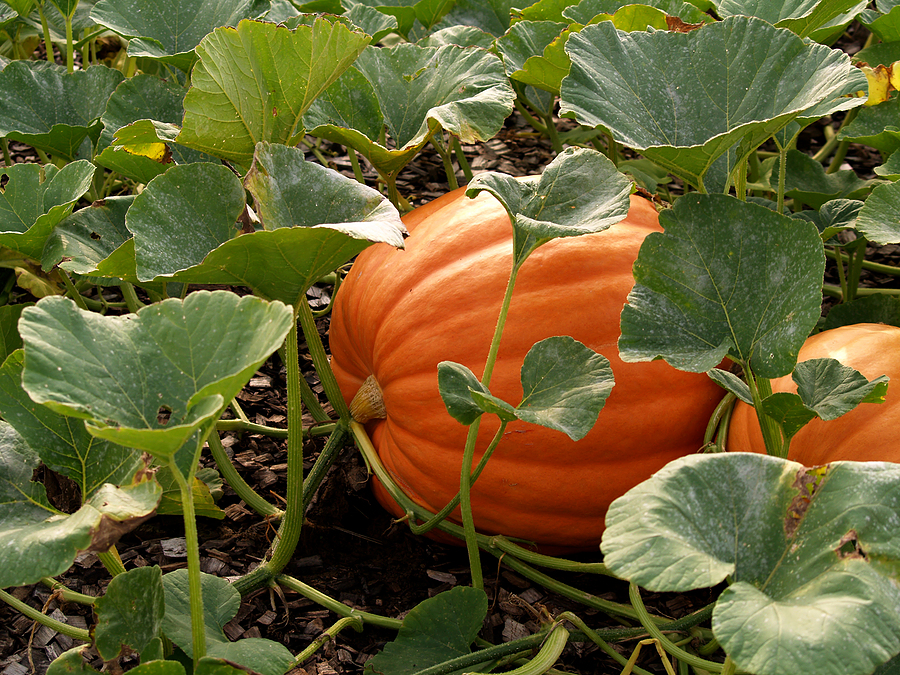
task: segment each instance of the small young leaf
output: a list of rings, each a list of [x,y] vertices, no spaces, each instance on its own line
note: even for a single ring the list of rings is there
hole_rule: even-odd
[[[785,438],[790,439],[804,426],[818,415],[806,405],[798,394],[784,392],[777,392],[762,400],[762,411],[777,422],[781,428]]]
[[[515,265],[521,265],[530,253],[542,244],[555,238],[575,236],[601,231],[624,219],[630,207],[631,182],[604,156],[594,150],[568,148],[551,162],[540,176],[517,179],[505,174],[489,172],[480,174],[468,184],[467,195],[473,197],[482,190],[489,192],[502,202],[513,224]]]
[[[515,413],[519,419],[563,432],[576,441],[584,437],[593,426],[613,387],[614,381],[612,370],[607,359],[571,337],[559,336],[539,341],[526,355],[521,372],[524,396]]]
[[[471,392],[480,392],[484,394],[489,394],[488,390],[483,386],[470,369],[459,363],[445,361],[438,364],[438,385],[440,393],[449,414],[460,423],[466,425],[471,425],[484,411],[473,399]]]
[[[470,389],[470,394],[473,401],[484,411],[488,413],[497,415],[502,420],[508,422],[517,419],[517,411],[512,405],[494,396],[479,390]]]
[[[805,360],[797,365],[792,376],[798,387],[798,393],[806,406],[815,411],[818,416],[825,420],[835,419],[848,412],[863,402],[883,402],[888,386],[888,377],[882,376],[874,379],[870,382],[860,373],[854,369],[844,366],[838,360],[827,358]]]
[[[471,645],[480,630],[487,611],[487,597],[482,590],[464,586],[458,586],[426,600],[415,607],[404,618],[395,640],[387,644],[382,652],[366,662],[364,673],[368,675],[387,673],[394,675],[409,675],[453,658],[471,653]],[[477,665],[469,669],[479,671]]]
[[[714,381],[727,391],[732,393],[742,401],[753,406],[752,395],[748,385],[735,374],[725,370],[714,368],[707,371],[707,375]]]
[[[159,635],[165,608],[161,569],[157,566],[132,569],[114,577],[110,582],[105,594],[95,602],[94,609],[97,619],[94,629],[95,647],[106,662],[118,657],[123,650],[143,651],[150,642]]]
[[[225,659],[263,675],[283,675],[291,666],[294,658],[286,647],[276,642],[260,638],[250,638],[231,643],[223,631],[225,624],[235,617],[240,606],[240,595],[227,580],[207,574],[201,574],[201,581],[207,649],[207,656],[216,659]],[[165,634],[189,656],[193,655],[189,586],[187,570],[177,570],[163,576],[166,610],[162,625]]]

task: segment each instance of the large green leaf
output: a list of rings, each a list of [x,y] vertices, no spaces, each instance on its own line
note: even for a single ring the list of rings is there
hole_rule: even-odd
[[[201,580],[204,613],[207,657],[226,660],[262,675],[283,675],[293,663],[293,656],[287,648],[277,642],[260,638],[248,638],[233,642],[229,641],[223,630],[224,625],[235,617],[240,607],[240,594],[227,580],[203,573]],[[189,656],[193,655],[189,584],[187,570],[177,570],[162,577],[165,591],[165,616],[162,624],[165,634]]]
[[[729,453],[720,455],[697,455],[678,459],[610,505],[602,547],[605,563],[614,573],[651,590],[678,592],[717,584],[727,578],[730,584],[717,600],[711,624],[716,637],[740,669],[760,675],[791,675],[811,669],[829,675],[865,675],[900,651],[900,590],[896,575],[900,549],[900,467],[892,464],[839,462],[812,470],[786,460],[750,453]]]
[[[215,28],[223,26],[235,26],[242,19],[252,17],[251,0],[180,0],[176,3],[161,3],[154,0],[99,0],[91,12],[92,20],[129,39],[127,52],[129,56],[158,59],[188,72],[196,59],[194,50],[203,38]]]
[[[168,155],[161,161],[128,152],[120,147],[112,147],[117,131],[139,120],[149,120],[180,125],[184,114],[183,101],[186,91],[175,83],[145,74],[140,74],[121,83],[109,99],[106,109],[101,118],[103,129],[98,142],[95,163],[143,183],[148,183],[151,179],[171,166],[170,162],[180,164],[213,160],[209,155],[172,143],[167,144]]]
[[[119,484],[128,482],[143,465],[139,451],[92,437],[85,428],[83,421],[65,416],[33,401],[24,390],[21,383],[24,366],[23,350],[18,350],[7,358],[0,369],[0,414],[38,454],[42,462],[54,471],[73,480],[79,488],[83,502],[88,499],[106,483]]]
[[[322,125],[315,130],[316,135],[349,146],[367,157],[382,174],[396,174],[418,153],[437,129],[444,129],[468,143],[490,139],[499,131],[505,118],[511,113],[515,97],[499,57],[482,49],[445,45],[441,47],[424,47],[414,44],[400,44],[390,48],[369,48],[361,54],[355,65],[372,84],[392,144],[389,148],[367,135],[371,130]],[[352,114],[348,111],[343,114],[346,120]],[[363,99],[363,105],[370,106],[368,99]]]
[[[78,309],[70,300],[58,297],[46,298],[24,312],[19,326],[25,343],[26,365],[22,384],[34,400],[47,404],[67,414],[88,419],[92,435],[145,450],[166,461],[200,432],[203,437],[222,411],[266,357],[280,345],[292,322],[292,311],[280,303],[267,303],[251,296],[241,298],[227,291],[190,293],[184,301],[170,299],[141,309],[135,316],[109,317]],[[179,466],[186,477],[192,466]]]
[[[161,488],[146,472],[139,472],[134,480],[119,486],[107,484],[99,489],[72,515],[61,514],[49,504],[43,485],[30,481],[40,459],[8,423],[0,421],[0,536],[5,544],[0,549],[0,588],[37,583],[42,577],[58,575],[70,567],[78,553],[86,550],[105,551],[123,535],[152,514],[160,498]]]
[[[645,239],[634,267],[635,285],[622,312],[619,350],[624,361],[643,361],[661,357],[677,368],[699,372],[710,370],[727,356],[751,368],[757,376],[772,378],[792,372],[801,345],[814,327],[821,311],[821,286],[824,270],[824,253],[818,231],[813,224],[777,214],[767,208],[723,195],[688,194],[676,201],[674,208],[659,215],[666,233],[652,233]]]
[[[716,11],[720,17],[742,15],[758,17],[780,28],[788,28],[802,37],[806,37],[814,31],[858,4],[858,0],[789,0],[782,2],[769,2],[765,0],[718,0]]]
[[[824,46],[807,43],[788,31],[777,29],[758,18],[733,17],[687,33],[661,31],[622,33],[607,21],[588,27],[570,37],[566,48],[573,62],[569,74],[562,82],[560,114],[577,119],[580,123],[608,128],[617,141],[641,151],[645,156],[695,186],[703,186],[703,177],[720,157],[727,163],[728,170],[780,129],[814,105],[818,113],[846,105],[845,95],[865,88],[865,77],[843,53]]]
[[[235,223],[245,207],[245,194],[240,181],[230,169],[220,164],[200,163],[173,167],[164,174],[154,178],[134,201],[126,216],[126,225],[134,235],[136,270],[139,280],[146,281],[200,264],[209,252],[239,234]]]
[[[471,645],[480,630],[487,611],[487,597],[481,589],[459,586],[428,599],[413,608],[404,618],[395,640],[387,644],[382,652],[367,661],[364,672],[368,675],[387,673],[394,675],[411,675],[421,670],[448,660],[471,653]],[[471,670],[481,670],[476,665]]]
[[[900,207],[900,183],[895,182],[878,186],[873,191],[859,212],[856,222],[857,229],[870,240],[880,244],[896,243],[900,241],[900,218],[898,214]]]
[[[192,72],[191,87],[184,100],[185,117],[178,142],[221,158],[242,162],[250,162],[257,142],[264,141],[287,144],[299,130],[301,117],[315,99],[351,65],[370,40],[367,35],[350,30],[347,26],[319,18],[310,26],[302,25],[291,31],[282,26],[246,20],[240,22],[236,28],[218,28],[204,38],[196,49],[200,60]]]
[[[95,168],[87,159],[69,163],[61,169],[51,164],[43,165],[22,163],[0,169],[0,174],[8,175],[8,181],[0,196],[0,245],[14,250],[31,259],[40,260],[47,239],[55,227],[70,214],[76,202],[90,187]]]
[[[100,132],[99,119],[112,92],[123,79],[122,72],[103,66],[95,66],[69,74],[62,68],[39,61],[14,61],[0,72],[0,90],[5,94],[0,99],[0,136],[19,141],[69,160],[75,157],[86,138],[96,139]]]
[[[98,266],[98,273],[149,280],[163,274],[176,281],[250,286],[257,294],[295,306],[315,280],[342,265],[373,242],[384,242],[402,248],[405,229],[396,210],[376,191],[325,167],[305,161],[301,150],[261,142],[254,165],[245,182],[254,198],[264,229],[234,237],[234,222],[245,197],[239,181],[223,167],[196,164],[173,168],[150,183],[128,213],[128,226],[134,233],[134,257],[129,264],[128,242]],[[208,195],[204,211],[197,212],[197,193]],[[230,204],[222,198],[229,193]]]

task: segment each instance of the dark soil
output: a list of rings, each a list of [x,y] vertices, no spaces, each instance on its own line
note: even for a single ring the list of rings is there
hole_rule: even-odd
[[[419,602],[449,588],[470,582],[465,549],[443,545],[412,535],[404,525],[394,524],[369,493],[367,473],[355,448],[346,447],[332,468],[309,509],[300,547],[286,572],[349,606],[389,617],[401,617]],[[571,608],[593,628],[618,624],[598,611],[552,594],[485,556],[483,562],[491,608],[481,636],[496,643],[536,631],[538,610],[544,606],[552,615]],[[295,592],[262,590],[245,598],[238,615],[225,629],[230,638],[265,637],[284,643],[294,653],[299,653],[339,617]],[[224,520],[200,519],[203,571],[225,577],[244,575],[262,559],[274,533],[273,524],[249,511],[227,486],[219,503],[226,513]],[[38,625],[4,605],[0,605],[0,675],[44,673],[50,660],[73,645],[70,639]],[[531,132],[516,115],[496,138],[482,145],[464,147],[473,170],[498,170],[514,175],[537,174],[555,155],[547,142]],[[254,434],[225,434],[222,439],[243,477],[262,494],[275,501],[285,494],[286,453],[284,441]],[[292,673],[299,675],[362,672],[363,664],[396,635],[391,630],[368,627],[361,633],[345,631]],[[179,537],[183,529],[180,517],[159,516],[127,535],[117,546],[127,568],[157,564],[166,572],[185,566],[184,559],[169,547],[169,540]],[[284,372],[276,356],[264,365],[238,398],[251,421],[283,428],[286,416]],[[425,152],[404,171],[398,183],[399,191],[416,206],[449,191],[439,156]],[[82,606],[61,601],[42,585],[13,589],[14,597],[71,624],[89,628],[92,619]],[[110,578],[94,553],[80,556],[61,580],[69,589],[92,595],[102,594]],[[621,667],[591,644],[574,644],[567,647],[558,669],[579,673],[620,673]],[[657,614],[677,618],[699,609],[715,599],[710,590],[688,594],[645,594],[649,609]],[[559,574],[555,577],[601,598],[627,603],[626,585],[600,576]],[[871,168],[881,162],[866,147],[852,148],[847,159],[862,177],[871,177]],[[349,160],[337,147],[323,146],[334,168],[352,176]],[[654,649],[645,648],[637,664],[652,672],[665,672]],[[897,265],[900,248],[893,246],[870,252],[876,258]],[[307,439],[308,468],[322,447],[322,439]],[[897,286],[896,279],[866,274],[865,284]],[[48,481],[48,489],[62,499],[65,495],[65,481]],[[29,148],[11,142],[11,152],[27,158]],[[626,656],[634,649],[636,640],[615,645]],[[326,303],[330,288],[321,288],[313,302]],[[109,669],[132,667],[137,661],[126,658]],[[584,561],[600,561],[600,552],[578,556]],[[315,375],[310,366],[305,374],[315,388]],[[365,174],[374,185],[374,170]],[[327,319],[319,327],[327,335]],[[837,281],[831,268],[829,282]],[[206,456],[202,463],[214,466]]]

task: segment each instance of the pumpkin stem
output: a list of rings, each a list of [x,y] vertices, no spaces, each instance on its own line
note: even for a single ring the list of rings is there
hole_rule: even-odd
[[[356,393],[349,406],[351,417],[356,421],[362,424],[372,419],[386,419],[386,414],[381,387],[376,380],[374,375],[370,375],[364,382]]]

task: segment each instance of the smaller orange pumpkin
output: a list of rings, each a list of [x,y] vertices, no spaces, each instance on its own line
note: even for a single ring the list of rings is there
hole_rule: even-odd
[[[809,467],[840,460],[900,462],[900,328],[881,324],[855,324],[824,331],[809,338],[799,352],[798,361],[820,358],[834,358],[846,366],[856,369],[870,380],[886,374],[891,380],[885,402],[881,404],[863,404],[841,417],[829,422],[816,418],[803,427],[790,442],[789,458]],[[732,451],[747,451],[765,453],[765,446],[753,406],[738,402],[729,427],[727,450]],[[797,386],[790,375],[772,380],[772,392],[796,392]]]

